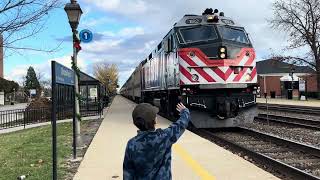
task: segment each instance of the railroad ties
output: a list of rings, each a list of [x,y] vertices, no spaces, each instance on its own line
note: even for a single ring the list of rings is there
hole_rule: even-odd
[[[320,107],[268,104],[268,111],[266,111],[267,107],[264,103],[258,105],[259,112],[258,116],[254,118],[254,123],[248,124],[243,124],[238,127],[233,128],[215,129],[198,129],[192,128],[192,131],[199,135],[224,147],[267,170],[285,179],[315,179],[320,180]]]
[[[238,127],[221,131],[205,130],[201,130],[201,134],[216,142],[218,142],[237,152],[241,152],[258,162],[276,171],[280,171],[282,174],[299,179],[313,179],[320,180],[320,149],[315,147],[281,138],[273,135],[268,134],[245,128]]]

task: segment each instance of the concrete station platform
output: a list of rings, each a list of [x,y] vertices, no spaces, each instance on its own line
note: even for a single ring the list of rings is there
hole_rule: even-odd
[[[292,105],[301,106],[305,106],[320,107],[320,100],[317,100],[313,99],[304,101],[300,100],[296,100],[280,99],[272,99],[268,98],[267,101],[270,104],[277,104]],[[264,98],[257,98],[257,103],[266,103],[266,99]]]
[[[172,159],[172,170],[173,180],[211,180],[215,179],[220,180],[251,180],[278,179],[278,178],[236,155],[220,147],[215,144],[196,135],[189,131],[186,131],[178,142],[173,146]],[[136,104],[126,99],[121,96],[116,96],[106,115],[83,160],[73,180],[101,180],[122,179],[122,166],[126,144],[129,139],[137,134],[137,130],[132,122],[131,113]],[[159,124],[158,128],[165,128],[169,126],[171,122],[159,116],[158,118]]]

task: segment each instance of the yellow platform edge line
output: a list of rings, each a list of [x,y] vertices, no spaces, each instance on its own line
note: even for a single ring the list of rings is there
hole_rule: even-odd
[[[194,160],[188,152],[182,147],[178,144],[174,144],[173,147],[174,152],[175,152],[185,161],[187,165],[191,167],[191,168],[197,175],[201,177],[202,180],[213,180],[217,179],[213,176],[205,169],[195,160]]]

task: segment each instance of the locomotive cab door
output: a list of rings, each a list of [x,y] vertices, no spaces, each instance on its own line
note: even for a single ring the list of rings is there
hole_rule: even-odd
[[[166,80],[167,88],[173,88],[178,87],[179,83],[179,78],[178,60],[176,57],[176,46],[175,39],[173,35],[169,35],[167,39],[165,41],[165,53],[166,71]]]

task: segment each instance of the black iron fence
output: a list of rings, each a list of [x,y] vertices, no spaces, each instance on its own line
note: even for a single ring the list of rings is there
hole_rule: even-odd
[[[38,108],[36,109],[18,109],[12,110],[0,111],[0,130],[5,129],[24,126],[24,127],[31,124],[36,124],[40,123],[49,122],[51,121],[51,109],[47,108]],[[80,106],[80,110],[81,114],[82,117],[95,116],[99,116],[102,112],[102,107],[98,105],[100,104],[95,103],[97,104],[92,104],[84,106]],[[57,111],[57,119],[60,120],[68,119],[72,119],[73,111],[73,107],[71,106],[58,106]]]

